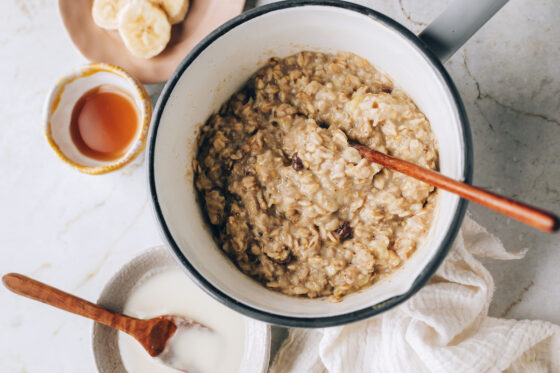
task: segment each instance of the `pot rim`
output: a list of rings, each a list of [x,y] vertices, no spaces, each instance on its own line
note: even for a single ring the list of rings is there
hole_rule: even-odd
[[[337,315],[317,317],[304,317],[286,316],[257,309],[239,301],[212,285],[202,274],[198,272],[185,256],[175,241],[167,225],[160,206],[156,190],[154,168],[155,145],[161,116],[171,93],[182,75],[191,64],[206,48],[223,35],[240,25],[257,17],[279,10],[307,6],[327,6],[349,10],[365,15],[401,34],[423,55],[433,68],[441,83],[446,87],[459,119],[463,145],[464,161],[462,175],[464,181],[470,184],[472,177],[472,139],[466,111],[456,87],[441,62],[422,40],[406,28],[391,18],[367,7],[342,1],[326,0],[319,1],[309,0],[286,0],[252,9],[232,19],[216,29],[194,47],[178,66],[164,87],[155,108],[149,137],[148,153],[146,159],[148,184],[154,212],[163,238],[167,246],[179,264],[203,290],[225,305],[247,316],[273,324],[288,327],[318,328],[347,324],[371,317],[388,310],[405,301],[421,289],[435,272],[449,251],[459,230],[467,208],[467,200],[460,199],[449,229],[430,262],[425,267],[416,278],[408,291],[372,306],[367,306],[359,310]]]

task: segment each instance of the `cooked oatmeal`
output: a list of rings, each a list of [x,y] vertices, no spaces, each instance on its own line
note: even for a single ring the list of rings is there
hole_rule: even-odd
[[[429,230],[436,198],[433,187],[367,161],[349,143],[349,139],[433,170],[437,167],[437,147],[427,119],[404,92],[395,87],[389,78],[376,70],[368,61],[350,53],[333,54],[302,52],[283,59],[273,58],[249,80],[245,87],[235,94],[202,126],[198,140],[199,150],[193,164],[196,186],[205,212],[221,247],[241,270],[271,288],[286,294],[314,298],[328,295],[335,302],[349,293],[365,287],[392,271],[411,255]]]

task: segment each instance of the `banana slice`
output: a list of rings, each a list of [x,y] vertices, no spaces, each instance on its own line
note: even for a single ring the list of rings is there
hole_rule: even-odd
[[[94,0],[92,7],[92,15],[95,23],[100,27],[107,29],[117,29],[118,25],[118,14],[121,9],[125,6],[128,0]]]
[[[175,24],[179,23],[184,20],[186,14],[189,7],[189,0],[149,0],[159,6],[165,11],[171,24]]]
[[[150,58],[160,53],[166,46],[169,41],[171,32],[171,25],[164,11],[157,6],[145,0],[132,0],[119,12],[118,19],[118,30],[126,46],[133,55],[143,58]]]

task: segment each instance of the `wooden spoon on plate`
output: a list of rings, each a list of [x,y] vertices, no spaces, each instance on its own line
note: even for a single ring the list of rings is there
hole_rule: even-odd
[[[458,195],[463,198],[481,205],[510,217],[530,226],[549,233],[557,231],[559,227],[559,218],[548,212],[496,194],[477,187],[473,186],[454,180],[439,173],[414,164],[379,152],[359,144],[350,144],[360,152],[363,158],[421,181],[447,191]]]
[[[15,293],[90,319],[129,334],[137,340],[151,356],[156,358],[165,364],[182,371],[186,371],[181,361],[176,357],[178,352],[174,350],[174,336],[181,336],[187,329],[198,328],[212,332],[209,328],[194,321],[172,315],[166,315],[144,320],[134,318],[110,311],[98,305],[72,295],[20,274],[11,273],[3,276],[2,280],[6,288]]]

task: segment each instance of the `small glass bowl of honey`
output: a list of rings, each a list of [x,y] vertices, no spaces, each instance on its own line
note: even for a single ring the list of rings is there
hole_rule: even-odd
[[[47,97],[43,113],[43,127],[49,144],[62,160],[81,171],[90,174],[100,174],[110,172],[120,168],[131,162],[144,150],[151,117],[151,102],[142,84],[121,68],[109,64],[99,63],[91,63],[73,71],[59,80]]]

